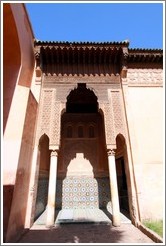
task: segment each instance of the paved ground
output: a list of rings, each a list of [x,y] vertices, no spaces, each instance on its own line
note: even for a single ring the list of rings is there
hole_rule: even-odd
[[[67,223],[65,224],[60,224],[51,229],[47,229],[44,225],[34,225],[29,231],[25,233],[22,237],[17,243],[75,243],[118,243],[120,244],[125,243],[130,244],[134,243],[139,244],[146,243],[149,245],[155,243],[139,230],[130,223],[122,223],[120,227],[114,227],[110,224],[105,224],[83,223]]]

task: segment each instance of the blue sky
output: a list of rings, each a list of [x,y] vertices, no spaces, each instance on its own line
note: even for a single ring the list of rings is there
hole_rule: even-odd
[[[150,2],[148,3],[110,3],[112,2],[105,3],[101,2],[91,3],[56,3],[58,2],[48,3],[26,3],[26,6],[30,19],[34,33],[36,39],[44,41],[70,41],[68,42],[77,41],[104,42],[123,41],[127,39],[130,41],[130,48],[163,48],[163,4]]]

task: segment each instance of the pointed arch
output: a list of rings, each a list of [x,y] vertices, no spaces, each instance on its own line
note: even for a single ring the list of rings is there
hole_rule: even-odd
[[[127,151],[126,144],[126,140],[123,134],[119,133],[116,137],[116,144],[117,148],[116,153],[116,162],[117,180],[118,185],[119,201],[121,213],[125,214],[128,218],[131,218],[130,213],[130,199],[129,194],[131,194],[130,190],[130,186],[131,186],[129,170],[128,165]]]
[[[47,134],[44,133],[40,138],[39,141],[39,146],[43,145],[45,142],[45,144],[48,143],[49,145],[49,136],[48,138]]]
[[[73,89],[69,94],[67,97],[66,108],[66,112],[69,113],[97,113],[98,111],[98,104],[97,97],[92,90],[91,90],[87,88],[85,83],[78,83],[78,84],[77,88]]]
[[[8,118],[12,101],[12,100],[17,83],[19,72],[21,65],[21,52],[20,43],[18,35],[17,24],[14,18],[14,17],[10,4],[4,4],[3,6],[4,16],[3,21],[4,19],[3,28],[3,46],[4,44],[3,53],[3,90],[3,106],[4,104],[3,113],[3,125],[4,129],[3,129],[5,132],[6,125]]]
[[[39,149],[40,153],[39,170],[38,181],[37,192],[35,208],[34,220],[36,220],[43,212],[46,208],[48,196],[48,181],[50,165],[50,157],[49,142],[49,138],[45,132],[40,138],[39,141]]]

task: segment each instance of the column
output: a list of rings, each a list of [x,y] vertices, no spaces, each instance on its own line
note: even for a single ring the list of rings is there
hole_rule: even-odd
[[[40,154],[40,146],[35,146],[34,148],[32,160],[32,163],[30,175],[30,181],[29,190],[27,206],[26,216],[25,223],[25,228],[29,228],[33,225],[34,221],[35,207],[36,201],[34,198],[36,197],[37,191],[38,174],[39,172]]]
[[[55,206],[56,188],[57,170],[57,152],[56,150],[52,150],[51,152],[50,165],[49,181],[48,194],[47,211],[46,223],[46,227],[50,227],[54,225],[55,215]]]
[[[113,150],[108,150],[108,164],[109,168],[110,186],[111,194],[112,212],[112,222],[113,226],[120,226],[120,216],[119,199],[118,195],[117,178],[115,162],[115,151]]]

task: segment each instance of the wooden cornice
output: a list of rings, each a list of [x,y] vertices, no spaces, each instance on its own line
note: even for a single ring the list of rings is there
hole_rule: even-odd
[[[122,70],[126,70],[129,63],[130,64],[148,64],[162,64],[163,60],[163,55],[162,50],[134,49],[129,49],[128,47],[129,43],[127,41],[121,42],[105,42],[101,43],[83,42],[49,42],[35,41],[35,54],[38,66],[40,65],[42,72],[47,74],[64,75],[97,75],[102,75],[121,74]]]

